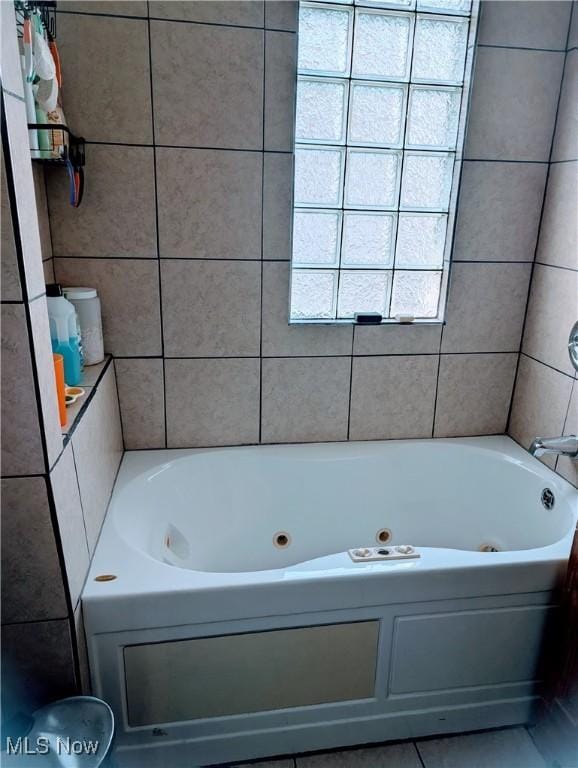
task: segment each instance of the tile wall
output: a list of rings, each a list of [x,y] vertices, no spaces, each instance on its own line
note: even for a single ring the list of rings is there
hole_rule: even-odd
[[[446,326],[326,327],[288,327],[287,318],[289,280],[293,109],[296,68],[296,2],[79,2],[59,2],[58,35],[64,71],[66,113],[73,129],[87,138],[86,199],[76,212],[67,206],[62,175],[47,178],[55,272],[60,281],[96,285],[102,297],[107,350],[115,357],[126,448],[151,448],[281,442],[469,435],[505,432],[517,364],[564,61],[571,2],[484,2]]]
[[[1,49],[0,64],[2,111],[1,202],[1,295],[2,477],[1,481],[2,677],[3,730],[10,735],[18,712],[28,713],[50,700],[79,692],[88,680],[85,661],[79,653],[77,641],[81,634],[79,597],[122,453],[122,439],[113,364],[100,367],[100,382],[93,371],[95,387],[86,390],[90,400],[76,429],[65,436],[59,424],[44,279],[52,280],[51,242],[42,169],[31,165],[12,2],[0,2]]]
[[[568,337],[571,327],[578,319],[578,14],[578,7],[575,2],[568,42],[555,133],[551,150],[546,193],[531,284],[508,433],[527,449],[536,436],[553,436],[578,433],[578,386],[577,375],[570,362],[567,349]],[[562,457],[543,456],[542,460],[573,484],[578,486],[578,462]]]

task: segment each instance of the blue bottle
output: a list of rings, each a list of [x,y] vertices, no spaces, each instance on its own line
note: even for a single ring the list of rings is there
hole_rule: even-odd
[[[82,373],[82,360],[80,350],[80,340],[77,325],[75,308],[62,294],[62,290],[60,284],[49,284],[47,288],[47,301],[52,349],[54,353],[63,355],[65,383],[69,386],[76,386],[80,384]]]

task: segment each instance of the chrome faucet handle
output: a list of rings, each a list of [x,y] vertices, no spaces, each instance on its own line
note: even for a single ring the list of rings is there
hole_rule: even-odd
[[[566,456],[570,458],[578,458],[578,436],[574,435],[563,436],[548,438],[539,437],[534,440],[529,450],[532,456],[538,457],[545,454],[554,454]]]

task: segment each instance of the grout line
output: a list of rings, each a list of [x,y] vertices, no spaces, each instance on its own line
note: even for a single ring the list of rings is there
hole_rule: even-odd
[[[260,31],[266,30],[269,31],[284,32],[290,34],[296,34],[295,30],[268,28],[264,26],[259,26],[240,24],[234,24],[223,22],[209,22],[191,19],[175,19],[150,15],[150,9],[147,15],[111,14],[113,13],[87,11],[65,10],[59,7],[56,13],[65,15],[76,16],[102,17],[109,19],[120,19],[138,21],[154,21],[167,23],[194,24],[202,26],[221,27],[237,29],[246,29]]]
[[[475,158],[463,157],[462,162],[496,163],[519,164],[532,164],[547,165],[549,164],[548,160],[513,159],[487,158]]]
[[[162,277],[160,254],[161,254],[160,241],[159,217],[158,181],[157,158],[157,151],[155,121],[152,46],[150,15],[150,2],[147,0],[147,27],[149,62],[149,73],[151,108],[151,123],[153,147],[154,182],[155,210],[156,248],[158,287],[160,337],[161,344],[162,372],[163,402],[164,436],[164,447],[168,447],[166,382],[164,326],[163,313]]]
[[[457,351],[405,352],[393,352],[371,353],[366,352],[356,353],[346,352],[339,354],[318,354],[314,355],[302,354],[264,354],[262,359],[311,359],[338,358],[393,357],[448,356],[497,355],[507,355],[518,354],[518,350],[488,350],[480,351],[474,350],[472,351]],[[164,360],[248,360],[253,359],[258,360],[260,356],[257,354],[253,355],[166,355]],[[120,355],[114,356],[114,360],[157,360],[164,359],[160,356],[151,356],[137,355],[131,356]],[[358,326],[353,326],[354,330]]]
[[[282,32],[289,35],[296,35],[296,31],[292,30],[273,28],[269,28],[264,26],[259,26],[240,24],[234,24],[222,22],[210,22],[191,19],[177,19],[149,16],[149,21],[153,21],[165,23],[172,23],[192,25],[238,29],[252,30],[260,32]]]
[[[77,684],[80,679],[80,664],[74,624],[74,606],[72,602],[70,583],[67,570],[67,564],[63,546],[53,487],[52,477],[49,473],[45,479],[46,496],[49,510],[49,514],[60,571],[61,582],[64,595],[67,613],[67,620],[70,637],[70,643],[72,654],[72,664],[75,681]]]
[[[125,444],[124,427],[121,408],[120,401],[120,397],[118,383],[118,376],[117,372],[116,365],[112,357],[112,366],[114,374],[115,391],[119,415],[120,428],[123,447],[123,452],[125,449]]]
[[[452,259],[452,263],[475,264],[509,264],[507,265],[516,264],[530,264],[535,263],[531,260],[511,260],[513,259],[505,260],[498,260],[494,259],[490,260],[482,260],[460,259]]]
[[[353,364],[355,358],[353,354],[354,341],[355,329],[355,325],[353,328],[350,361],[349,384],[348,406],[347,425],[347,440],[350,440],[351,413],[352,397]]]
[[[435,434],[435,430],[437,409],[438,396],[439,390],[439,380],[441,365],[442,353],[441,355],[441,351],[437,356],[437,364],[436,379],[434,399],[434,404],[433,413],[431,434],[431,438],[434,438]]]
[[[85,141],[86,145],[102,146],[114,146],[119,147],[153,149],[156,145],[157,148],[172,150],[190,150],[224,152],[259,153],[265,150],[258,148],[247,148],[192,145],[162,144],[161,143],[153,144],[126,142],[100,141],[87,139]],[[461,162],[476,162],[514,164],[534,164],[549,165],[548,160],[523,159],[493,158],[480,158],[462,157]],[[266,149],[266,153],[282,155],[292,155],[294,150],[288,150]],[[577,162],[574,160],[556,161],[557,162]],[[351,78],[353,82],[358,78]],[[387,149],[387,147],[381,147],[380,148]]]
[[[261,148],[218,147],[213,146],[195,145],[185,145],[154,143],[143,143],[121,142],[86,140],[86,145],[97,146],[107,146],[131,148],[154,149],[155,147],[160,149],[177,150],[211,151],[216,152],[255,153],[261,153],[265,150]],[[268,149],[265,151],[272,154],[285,155],[292,155],[292,150],[283,150]]]
[[[260,251],[261,260],[260,275],[260,302],[259,309],[260,315],[259,338],[259,407],[258,440],[260,445],[262,441],[262,421],[263,399],[263,292],[264,269],[263,265],[264,243],[264,209],[265,167],[266,121],[266,63],[267,33],[263,31],[262,45],[263,66],[262,89],[262,135],[261,139],[262,143],[261,164],[261,216],[260,220],[261,226]],[[265,22],[265,5],[263,5],[263,18]]]
[[[543,361],[528,354],[527,352],[521,351],[520,354],[532,360],[537,363],[546,367],[553,371],[565,376],[573,381],[575,380],[574,375],[561,370]]]
[[[568,159],[556,160],[552,160],[551,165],[557,165],[567,163],[574,163],[578,162],[578,158],[570,158]]]
[[[422,767],[423,768],[427,768],[426,764],[422,755],[419,748],[419,742],[417,741],[413,741],[412,743],[415,749],[418,758]]]
[[[578,273],[578,268],[567,267],[559,265],[543,263],[545,262],[535,261],[534,264],[544,267],[548,268],[559,269],[567,271],[574,273]]]
[[[67,616],[59,616],[51,618],[37,619],[32,619],[20,621],[2,621],[2,627],[11,626],[30,625],[37,624],[41,624],[53,622],[68,622],[70,616],[66,615]]]
[[[53,259],[64,260],[74,260],[78,262],[94,260],[112,260],[129,263],[132,261],[141,261],[153,263],[155,261],[172,261],[177,262],[198,261],[220,263],[238,263],[250,262],[259,263],[262,261],[276,263],[289,263],[290,259],[232,258],[187,257],[167,256],[150,256],[146,257],[132,256],[66,256],[54,256]],[[6,303],[23,303],[17,301],[5,302]],[[46,294],[42,293],[36,298]]]
[[[495,44],[490,44],[478,43],[477,47],[487,49],[501,49],[519,51],[531,51],[540,52],[559,53],[566,54],[566,48],[556,49],[558,48],[547,48],[524,46],[514,46]]]
[[[84,503],[83,501],[79,483],[77,466],[73,443],[71,441],[70,445],[71,453],[74,467],[76,484],[78,491],[82,516],[86,547],[87,547],[88,559],[88,566],[86,570],[85,579],[90,567],[91,558],[89,542],[88,541],[88,535],[86,525],[86,521],[84,509]],[[82,593],[82,589],[79,596],[79,600]]]

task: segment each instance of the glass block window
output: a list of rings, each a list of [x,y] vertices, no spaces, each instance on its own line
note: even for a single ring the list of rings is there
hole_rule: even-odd
[[[290,322],[353,322],[357,313],[379,313],[385,322],[440,322],[443,318],[473,50],[478,0],[336,0],[330,3],[313,0],[300,3],[296,107],[293,241]]]

